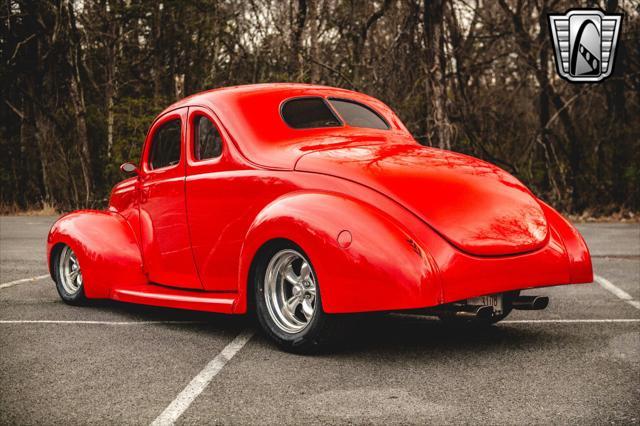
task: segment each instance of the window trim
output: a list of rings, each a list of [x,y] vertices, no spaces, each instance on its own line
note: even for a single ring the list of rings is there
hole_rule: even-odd
[[[219,127],[214,120],[203,112],[196,109],[190,116],[188,122],[189,127],[188,132],[190,133],[191,145],[189,148],[189,157],[192,162],[198,164],[219,161],[223,156],[225,152],[225,141]],[[220,154],[214,157],[202,159],[198,159],[195,152],[198,133],[196,126],[196,120],[201,117],[206,118],[216,130],[220,136],[221,146]]]
[[[147,173],[163,172],[169,170],[179,167],[183,162],[183,147],[185,142],[184,139],[184,121],[181,113],[175,110],[156,120],[152,127],[148,140],[148,146],[145,150],[143,164],[143,170]],[[150,161],[152,152],[154,145],[154,140],[159,130],[171,121],[179,121],[180,125],[180,154],[179,161],[175,164],[157,168],[153,168]]]
[[[329,103],[326,97],[321,96],[317,95],[307,95],[303,96],[300,96],[288,98],[281,102],[279,109],[280,118],[288,128],[298,131],[312,130],[323,129],[332,129],[345,127],[345,123],[342,119],[340,115],[335,111]],[[302,100],[304,99],[320,99],[325,105],[336,120],[340,124],[336,126],[311,127],[305,128],[299,128],[293,127],[285,120],[283,112],[285,105],[292,101],[298,100]]]
[[[354,126],[346,122],[340,114],[340,117],[345,125],[356,128],[365,128],[375,130],[382,130],[387,131],[393,129],[389,123],[385,118],[385,117],[372,107],[365,104],[352,99],[347,98],[335,97],[328,97],[327,102],[331,107],[335,109],[335,107],[329,102],[333,100],[354,104],[362,107],[368,110],[378,117],[387,127],[386,129],[379,129],[370,127],[362,126]],[[339,111],[336,110],[335,113],[339,115]]]

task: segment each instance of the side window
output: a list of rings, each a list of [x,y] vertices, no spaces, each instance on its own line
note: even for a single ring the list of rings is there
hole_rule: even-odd
[[[289,100],[283,105],[281,112],[283,120],[291,127],[295,129],[322,128],[325,127],[337,127],[343,125],[330,109],[322,98],[316,97],[311,98],[301,98]]]
[[[175,119],[163,124],[155,133],[152,141],[151,150],[149,156],[149,169],[157,169],[174,165],[179,163],[180,159],[181,145],[181,119]]]
[[[375,129],[388,130],[389,126],[381,116],[370,108],[354,101],[343,99],[332,99],[328,100],[338,113],[349,126],[371,128]]]
[[[197,116],[194,121],[194,156],[196,160],[204,160],[219,157],[222,152],[222,139],[218,130],[214,124],[205,116]]]

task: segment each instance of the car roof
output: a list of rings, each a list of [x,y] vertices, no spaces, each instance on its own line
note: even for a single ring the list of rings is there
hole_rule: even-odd
[[[210,90],[192,95],[173,104],[159,115],[181,107],[196,106],[203,106],[212,110],[217,116],[233,142],[245,157],[259,165],[274,168],[293,169],[296,160],[312,146],[329,143],[346,143],[356,140],[381,140],[393,139],[394,135],[410,136],[406,128],[392,110],[382,102],[370,96],[350,90],[326,86],[295,83],[269,83],[228,87]],[[390,130],[366,129],[346,126],[331,128],[295,129],[288,126],[280,116],[280,108],[283,102],[291,98],[312,96],[347,99],[362,103],[378,112],[390,125]]]

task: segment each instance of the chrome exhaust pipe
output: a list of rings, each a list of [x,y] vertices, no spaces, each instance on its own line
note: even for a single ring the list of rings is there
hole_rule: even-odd
[[[517,296],[512,302],[512,308],[520,310],[540,310],[544,309],[548,306],[549,302],[549,297],[543,296]]]
[[[493,316],[494,310],[492,306],[484,305],[479,306],[467,305],[461,310],[456,311],[452,313],[454,317],[465,318],[476,318],[489,320]]]

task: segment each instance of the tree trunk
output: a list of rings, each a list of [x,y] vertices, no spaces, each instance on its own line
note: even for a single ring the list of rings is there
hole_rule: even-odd
[[[176,101],[182,99],[184,96],[184,92],[185,74],[175,74],[174,77],[174,85],[175,97]]]
[[[307,17],[307,0],[298,0],[297,7],[293,21],[293,27],[291,32],[290,51],[289,68],[290,76],[295,80],[302,80],[304,72],[303,66],[302,43],[302,36]]]
[[[109,8],[106,1],[105,6],[104,14],[108,22],[109,41],[107,42],[105,72],[106,76],[105,87],[105,100],[107,131],[107,158],[111,159],[114,140],[114,97],[116,96],[117,86],[116,82],[117,66],[121,51],[121,25],[118,16],[113,7]]]
[[[80,35],[76,23],[72,5],[67,1],[65,5],[68,15],[69,33],[68,62],[70,69],[69,87],[70,97],[73,108],[76,131],[77,145],[84,186],[85,196],[84,201],[86,206],[89,206],[93,195],[93,186],[91,160],[86,120],[86,107],[79,66],[80,59],[81,45]]]
[[[161,33],[161,18],[163,7],[163,3],[159,0],[154,9],[153,13],[152,44],[153,48],[152,57],[152,67],[151,74],[153,81],[153,100],[155,109],[159,109],[160,105],[161,91],[161,66],[162,66],[160,53],[161,49],[160,43]]]
[[[34,107],[35,137],[38,148],[41,172],[41,176],[43,184],[43,195],[42,200],[43,204],[52,205],[54,201],[53,197],[52,184],[49,169],[48,159],[50,148],[53,142],[53,138],[54,126],[49,117],[39,111],[38,107]]]
[[[310,5],[309,14],[308,18],[310,23],[308,34],[308,39],[311,40],[310,47],[310,55],[313,60],[309,62],[310,76],[309,81],[312,83],[318,83],[320,78],[320,69],[318,65],[315,61],[317,61],[319,57],[319,43],[316,42],[318,32],[319,2],[317,1],[312,1]]]
[[[77,144],[84,186],[85,196],[84,201],[86,206],[89,206],[93,193],[93,188],[91,162],[86,122],[86,109],[82,87],[76,76],[72,76],[70,83],[70,97],[72,102],[77,135]]]
[[[446,0],[424,0],[424,10],[423,21],[426,53],[427,83],[426,91],[428,104],[426,121],[427,125],[427,132],[430,136],[432,143],[443,149],[451,149],[452,129],[446,109],[446,87],[444,79],[445,65],[443,60],[444,54],[444,40],[443,13]]]

